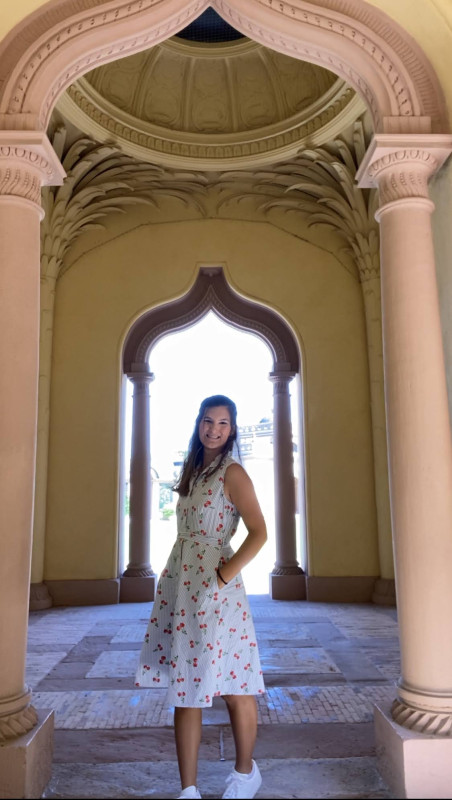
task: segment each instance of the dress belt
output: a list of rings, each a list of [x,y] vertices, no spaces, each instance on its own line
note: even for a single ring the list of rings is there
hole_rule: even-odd
[[[178,531],[177,536],[177,540],[180,541],[195,542],[199,544],[206,544],[220,549],[223,545],[223,539],[220,537],[202,533],[199,531]]]

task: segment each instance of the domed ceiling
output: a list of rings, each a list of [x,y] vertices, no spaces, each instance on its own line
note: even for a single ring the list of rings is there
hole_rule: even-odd
[[[177,35],[145,51],[97,68],[70,86],[58,103],[59,112],[81,130],[100,141],[114,142],[125,152],[141,160],[181,168],[217,169],[244,168],[289,158],[305,146],[321,145],[337,135],[366,110],[364,103],[345,82],[326,69],[282,55],[242,36],[209,8],[193,23]]]

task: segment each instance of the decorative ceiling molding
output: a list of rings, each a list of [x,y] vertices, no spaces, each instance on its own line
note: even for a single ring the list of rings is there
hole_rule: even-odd
[[[209,134],[177,130],[156,125],[132,116],[110,103],[93,89],[86,79],[81,79],[71,86],[59,100],[57,107],[62,116],[81,130],[101,142],[115,143],[125,152],[137,159],[176,168],[212,170],[221,170],[231,168],[249,168],[290,158],[309,143],[311,147],[324,144],[339,134],[365,112],[365,104],[352,89],[339,79],[316,101],[298,113],[292,115],[286,120],[247,131],[231,132],[227,130]],[[225,128],[235,113],[230,108],[224,124]]]
[[[271,212],[276,210],[303,216],[309,220],[309,227],[326,226],[335,231],[345,243],[345,248],[352,257],[358,269],[361,283],[380,275],[379,226],[375,218],[378,202],[378,191],[360,188],[356,182],[356,173],[368,146],[362,123],[358,120],[354,125],[352,141],[349,145],[341,136],[324,147],[307,148],[290,161],[273,165],[271,169],[251,172],[226,172],[218,178],[217,186],[224,195],[218,206],[218,213],[225,204],[241,201],[248,197],[260,198],[259,209],[271,220]]]
[[[125,210],[129,205],[143,203],[160,212],[169,197],[181,202],[182,213],[173,205],[169,210],[171,219],[194,218],[228,219],[233,218],[263,220],[306,239],[306,224],[312,231],[311,243],[322,246],[322,228],[327,225],[337,236],[334,255],[352,275],[363,282],[379,275],[379,231],[375,216],[377,194],[376,190],[359,188],[355,181],[356,165],[361,161],[366,148],[366,140],[361,123],[355,123],[352,143],[347,144],[341,137],[323,148],[306,150],[295,158],[265,169],[217,173],[176,170],[137,162],[114,146],[103,145],[83,136],[68,146],[65,127],[58,127],[50,140],[68,175],[62,187],[43,187],[42,199],[45,216],[41,226],[41,278],[56,280],[72,265],[64,257],[81,234],[94,228],[102,228],[101,219]],[[295,216],[295,225],[289,222],[290,215]],[[250,201],[244,211],[243,201]]]
[[[255,131],[280,123],[286,127],[289,120],[293,118],[296,125],[298,116],[318,102],[337,80],[337,76],[321,67],[283,55],[244,38],[231,44],[219,43],[215,45],[184,41],[176,36],[145,51],[97,68],[86,75],[83,82],[111,104],[137,120],[141,120],[178,132],[221,135],[242,133],[248,135]]]
[[[52,0],[17,26],[4,41],[0,49],[0,122],[3,128],[46,130],[52,109],[58,98],[69,85],[94,67],[146,49],[174,35],[202,13],[210,3],[229,23],[245,35],[279,52],[325,67],[344,79],[363,97],[372,113],[375,130],[386,133],[447,132],[449,128],[443,95],[434,71],[420,48],[396,23],[380,11],[360,0],[220,0],[126,0],[98,0],[95,5],[89,0]]]
[[[160,198],[176,198],[184,204],[194,206],[201,217],[206,213],[201,203],[208,179],[201,173],[195,174],[165,170],[158,166],[140,163],[135,161],[115,147],[100,144],[86,137],[81,137],[67,147],[67,133],[65,127],[59,126],[52,136],[52,145],[60,159],[67,176],[62,186],[45,187],[42,191],[42,203],[45,215],[41,225],[41,277],[55,280],[65,272],[64,257],[71,246],[84,231],[103,226],[98,221],[110,214],[124,211],[127,206],[143,203],[157,207]]]

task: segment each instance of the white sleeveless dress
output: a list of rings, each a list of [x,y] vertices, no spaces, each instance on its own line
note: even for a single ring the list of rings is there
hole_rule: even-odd
[[[224,478],[227,467],[235,460],[228,455],[217,471],[209,475],[216,462],[204,470],[192,484],[189,496],[179,498],[177,506],[177,538],[158,583],[157,590],[135,676],[135,685],[141,687],[167,687],[167,701],[172,706],[211,707],[213,697],[226,694],[262,694],[265,690],[254,626],[242,578],[240,573],[225,586],[218,590],[216,569],[229,560],[234,553],[230,541],[237,528],[239,517],[237,509],[226,497],[224,491]]]

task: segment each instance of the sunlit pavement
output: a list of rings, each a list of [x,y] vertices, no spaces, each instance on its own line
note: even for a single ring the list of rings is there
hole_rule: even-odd
[[[369,605],[271,601],[267,595],[250,595],[267,690],[259,700],[259,731],[255,754],[264,779],[257,798],[392,798],[377,772],[373,725],[373,705],[387,706],[395,695],[394,683],[400,673],[396,609]],[[133,688],[133,673],[152,604],[144,603],[89,607],[55,608],[30,614],[27,668],[27,680],[32,689],[35,708],[54,710],[55,735],[53,776],[43,796],[47,798],[176,798],[180,789],[173,735],[173,708],[166,706],[164,690]],[[200,756],[199,785],[204,798],[217,798],[222,796],[225,778],[233,765],[234,747],[223,700],[216,697],[212,708],[203,710],[204,729]]]

